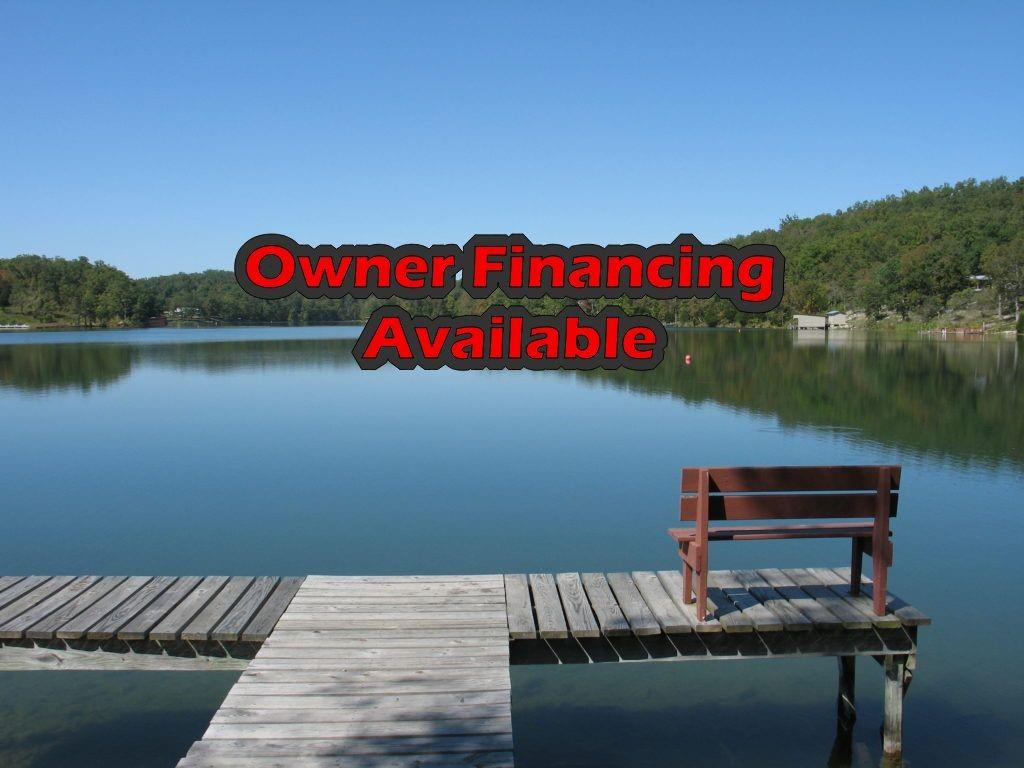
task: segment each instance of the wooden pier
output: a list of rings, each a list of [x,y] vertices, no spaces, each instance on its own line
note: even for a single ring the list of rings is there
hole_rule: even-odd
[[[180,768],[300,766],[509,766],[513,765],[510,664],[637,662],[833,656],[839,658],[838,728],[849,732],[856,714],[853,692],[856,656],[871,656],[884,667],[883,749],[888,756],[900,755],[903,699],[915,667],[918,627],[932,623],[921,611],[889,593],[884,616],[873,613],[871,581],[864,579],[858,596],[848,589],[849,569],[810,568],[721,571],[709,573],[709,619],[697,622],[694,604],[683,604],[681,576],[677,571],[463,576],[310,576],[305,578],[245,577],[0,577],[0,669],[245,669],[205,732],[179,764]]]
[[[0,671],[39,669],[109,670],[114,669],[170,670],[244,668],[270,634],[301,585],[304,577],[92,576],[0,576]]]

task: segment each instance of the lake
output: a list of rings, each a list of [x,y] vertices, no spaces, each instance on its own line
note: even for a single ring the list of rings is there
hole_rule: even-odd
[[[679,561],[664,529],[676,523],[679,467],[692,465],[900,463],[904,469],[890,588],[935,618],[922,632],[918,671],[907,698],[904,747],[908,766],[1019,766],[1024,758],[1024,657],[1016,649],[1024,628],[1019,607],[1024,516],[1024,349],[1015,340],[937,341],[893,336],[721,330],[673,332],[665,362],[653,372],[484,372],[360,371],[350,353],[359,328],[329,327],[17,333],[0,335],[0,479],[3,491],[0,573],[136,574],[379,574],[674,569]],[[836,664],[831,659],[729,663],[512,667],[517,766],[825,766],[833,743]],[[25,672],[0,674],[0,764],[7,766],[173,766],[203,730],[238,673],[127,673]],[[846,541],[741,542],[712,549],[714,567],[847,565]],[[882,671],[871,659],[860,660],[853,766],[877,765],[880,757]]]

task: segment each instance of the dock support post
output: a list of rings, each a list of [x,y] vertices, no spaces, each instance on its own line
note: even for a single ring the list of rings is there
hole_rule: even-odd
[[[839,669],[839,680],[837,702],[837,725],[841,730],[852,731],[856,718],[855,696],[856,656],[839,656],[837,658]]]
[[[852,763],[852,748],[854,723],[856,719],[855,698],[855,655],[837,656],[839,675],[837,702],[837,711],[836,732],[827,764],[828,768],[848,768]]]
[[[908,666],[908,655],[885,655],[884,660],[885,681],[884,686],[884,710],[882,734],[883,740],[883,754],[890,760],[900,760],[902,753],[902,736],[903,702],[909,681]]]

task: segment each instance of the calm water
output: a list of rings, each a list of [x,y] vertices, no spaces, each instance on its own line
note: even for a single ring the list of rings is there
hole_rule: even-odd
[[[698,464],[903,463],[904,469],[891,587],[935,617],[935,626],[923,631],[918,673],[907,700],[905,752],[912,766],[1016,766],[1024,763],[1024,665],[1016,647],[1024,629],[1020,608],[1024,511],[1024,349],[1013,341],[947,342],[867,337],[821,339],[784,332],[686,331],[673,334],[667,362],[651,373],[361,372],[350,355],[357,328],[134,331],[0,335],[0,571],[7,573],[431,573],[675,568],[678,561],[664,530],[675,521],[679,467]],[[519,766],[825,766],[833,738],[834,660],[512,668],[516,757]],[[0,766],[172,766],[202,731],[236,675],[223,673],[30,673],[0,674]],[[847,562],[846,542],[757,542],[721,546],[712,553],[718,567],[841,565]],[[869,660],[858,663],[859,714],[852,765],[875,765],[880,754],[881,670]]]

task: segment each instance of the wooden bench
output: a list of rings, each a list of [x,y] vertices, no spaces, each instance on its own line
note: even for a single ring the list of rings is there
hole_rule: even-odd
[[[888,567],[892,565],[890,518],[896,515],[901,467],[887,466],[818,466],[687,468],[682,469],[680,520],[694,522],[694,527],[668,529],[668,533],[678,544],[683,564],[683,601],[693,603],[695,579],[698,620],[705,621],[707,612],[707,577],[709,569],[709,543],[715,540],[792,539],[801,538],[848,538],[852,539],[851,592],[859,593],[864,553],[872,557],[874,613],[884,615]],[[819,522],[815,524],[781,524],[709,526],[709,521],[833,520],[840,518],[852,519],[844,522]],[[871,518],[860,522],[855,518]]]

